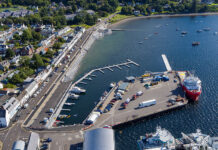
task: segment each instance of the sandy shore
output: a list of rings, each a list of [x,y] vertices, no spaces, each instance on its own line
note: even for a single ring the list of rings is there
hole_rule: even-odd
[[[181,14],[162,14],[158,15],[142,16],[139,17],[135,16],[137,17],[132,17],[124,19],[109,25],[108,28],[114,28],[123,23],[130,21],[139,19],[154,18],[169,17],[175,17],[190,16],[203,16],[214,15],[218,15],[218,12],[209,12],[207,13],[197,13]]]

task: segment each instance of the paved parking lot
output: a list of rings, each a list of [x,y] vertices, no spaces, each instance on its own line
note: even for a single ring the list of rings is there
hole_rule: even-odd
[[[157,85],[150,87],[150,89],[146,89],[144,86],[145,83],[141,83],[140,80],[136,80],[135,83],[130,83],[128,89],[128,91],[123,95],[123,99],[117,101],[109,112],[107,113],[102,114],[97,121],[95,126],[94,127],[94,128],[98,127],[102,127],[105,125],[114,125],[116,124],[128,122],[137,119],[152,115],[173,108],[179,107],[182,105],[187,103],[188,102],[182,103],[177,103],[174,105],[169,107],[167,106],[168,102],[168,100],[173,98],[175,99],[178,95],[183,96],[184,94],[181,87],[180,88],[179,82],[174,82],[175,78],[174,77],[175,74],[169,74],[170,81],[165,82],[161,82]],[[122,104],[123,103],[124,103],[127,98],[131,99],[133,95],[137,93],[138,91],[142,91],[143,95],[138,97],[136,100],[132,101],[129,102],[126,109],[123,109]],[[152,106],[149,107],[139,108],[138,107],[141,102],[150,100],[152,99],[156,99],[156,104]]]

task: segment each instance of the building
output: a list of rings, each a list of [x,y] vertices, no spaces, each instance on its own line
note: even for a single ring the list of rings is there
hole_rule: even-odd
[[[25,148],[25,142],[21,140],[17,140],[19,141],[15,141],[13,145],[12,150],[24,150]]]
[[[114,135],[114,131],[112,129],[104,128],[97,128],[99,129],[90,130],[85,132],[83,147],[83,150],[115,150],[115,144]]]
[[[14,97],[12,97],[8,100],[1,106],[0,111],[0,127],[7,127],[9,125],[10,121],[14,116],[16,114],[20,107],[20,102]]]
[[[7,49],[8,49],[8,46],[4,44],[1,44],[0,47],[0,56],[5,57]]]
[[[20,51],[20,55],[23,56],[28,55],[32,55],[34,53],[34,49],[32,45],[27,45],[29,46],[23,47]]]
[[[27,148],[27,150],[39,150],[40,139],[39,134],[38,134],[34,132],[32,132],[30,136]]]
[[[95,13],[95,11],[91,10],[86,10],[87,13],[91,15],[94,15]]]
[[[129,85],[129,83],[128,82],[124,82],[120,84],[118,88],[118,90],[126,91]]]
[[[66,20],[73,20],[76,15],[77,14],[68,14],[70,15],[65,15]]]
[[[10,63],[12,63],[16,65],[18,65],[18,64],[20,60],[20,55],[13,57],[10,61]]]
[[[3,60],[5,61],[0,62],[0,70],[5,71],[6,68],[9,68],[10,64],[11,63],[7,60]]]
[[[136,16],[140,15],[140,11],[139,10],[135,10],[134,13],[135,17]]]
[[[9,91],[5,90],[0,90],[0,96],[8,95],[9,93]]]

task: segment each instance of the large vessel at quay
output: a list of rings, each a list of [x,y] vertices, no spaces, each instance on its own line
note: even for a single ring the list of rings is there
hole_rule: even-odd
[[[197,77],[196,77],[190,73],[185,71],[178,71],[177,73],[181,81],[181,84],[184,91],[186,95],[186,97],[194,101],[198,101],[200,94],[201,96],[202,89],[201,84],[201,80]]]
[[[160,128],[162,127],[157,127],[156,130],[156,132],[151,134],[147,134],[144,136],[140,136],[140,140],[137,141],[139,149],[140,150],[168,150],[175,149],[175,140],[173,136],[172,136],[170,132],[165,129]]]
[[[169,131],[160,127],[157,127],[156,132],[151,134],[146,134],[145,136],[141,136],[140,138],[141,139],[137,141],[139,149],[140,150],[218,150],[218,141],[217,143],[218,137],[211,137],[208,135],[201,133],[202,132],[198,129],[197,128],[196,133],[192,133],[188,134],[182,133],[182,137],[177,139],[174,138]]]

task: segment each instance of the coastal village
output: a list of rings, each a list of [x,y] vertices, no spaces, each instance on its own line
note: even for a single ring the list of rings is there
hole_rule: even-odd
[[[121,15],[145,16],[149,12],[154,15],[158,15],[158,7],[149,7],[149,11],[145,11],[138,7],[141,3],[130,3],[126,4],[119,2],[118,7],[128,9],[123,9],[118,12],[110,13],[106,16],[96,17],[97,9],[85,8],[80,7],[74,12],[70,12],[63,14],[66,24],[62,26],[60,20],[53,24],[50,19],[45,19],[40,23],[34,22],[33,19],[31,24],[21,23],[18,19],[34,15],[40,13],[40,6],[32,5],[25,8],[16,8],[16,10],[8,10],[0,11],[0,123],[0,139],[3,143],[0,142],[0,150],[15,149],[22,147],[28,150],[47,149],[55,150],[56,145],[64,143],[69,148],[72,144],[74,149],[94,150],[98,148],[100,143],[105,146],[104,150],[115,150],[114,132],[112,128],[125,125],[148,117],[157,115],[163,112],[169,112],[179,108],[185,107],[192,98],[197,101],[201,91],[201,81],[197,78],[189,79],[196,82],[195,91],[195,95],[186,95],[191,89],[184,89],[185,85],[181,87],[186,76],[191,76],[189,71],[176,71],[172,69],[165,55],[163,53],[162,58],[166,68],[166,72],[148,72],[138,77],[129,76],[125,79],[116,83],[111,83],[109,90],[104,92],[99,101],[84,121],[79,124],[75,124],[71,126],[63,126],[64,120],[72,116],[69,115],[61,115],[61,111],[70,111],[62,106],[70,107],[75,104],[71,100],[76,101],[81,94],[87,91],[78,86],[86,83],[85,79],[91,81],[95,76],[95,71],[104,74],[104,69],[113,72],[114,67],[121,70],[124,67],[140,67],[140,65],[129,59],[119,64],[94,69],[89,72],[76,81],[72,82],[82,60],[95,40],[113,32],[107,27],[112,23],[118,21],[115,17]],[[165,147],[167,142],[167,148],[174,149],[190,149],[199,148],[215,150],[218,149],[217,137],[212,137],[202,134],[199,130],[197,133],[188,135],[182,134],[183,141],[172,138],[170,133],[157,127],[156,139],[152,139],[160,142],[157,147]],[[61,2],[53,2],[47,6],[54,12],[64,10],[71,10],[72,8]],[[153,149],[147,145],[150,137],[142,137],[138,142],[140,150],[149,149]],[[210,5],[214,8],[214,0],[201,0],[200,5]],[[160,139],[167,134],[173,142],[173,146],[166,141]],[[74,21],[79,21],[82,13],[84,13],[88,16],[85,21],[79,23]],[[164,4],[162,12],[168,10],[172,6],[168,4]],[[19,140],[14,134],[18,130],[21,132]],[[194,41],[191,46],[199,45],[201,43]],[[91,22],[88,27],[83,25],[87,24],[87,20]],[[7,3],[0,2],[1,7]],[[129,11],[128,7],[135,8]],[[180,33],[184,36],[188,33]],[[97,138],[92,138],[94,134]],[[100,0],[98,5],[101,6]],[[181,0],[178,5],[182,4]],[[83,142],[83,146],[79,145]]]

